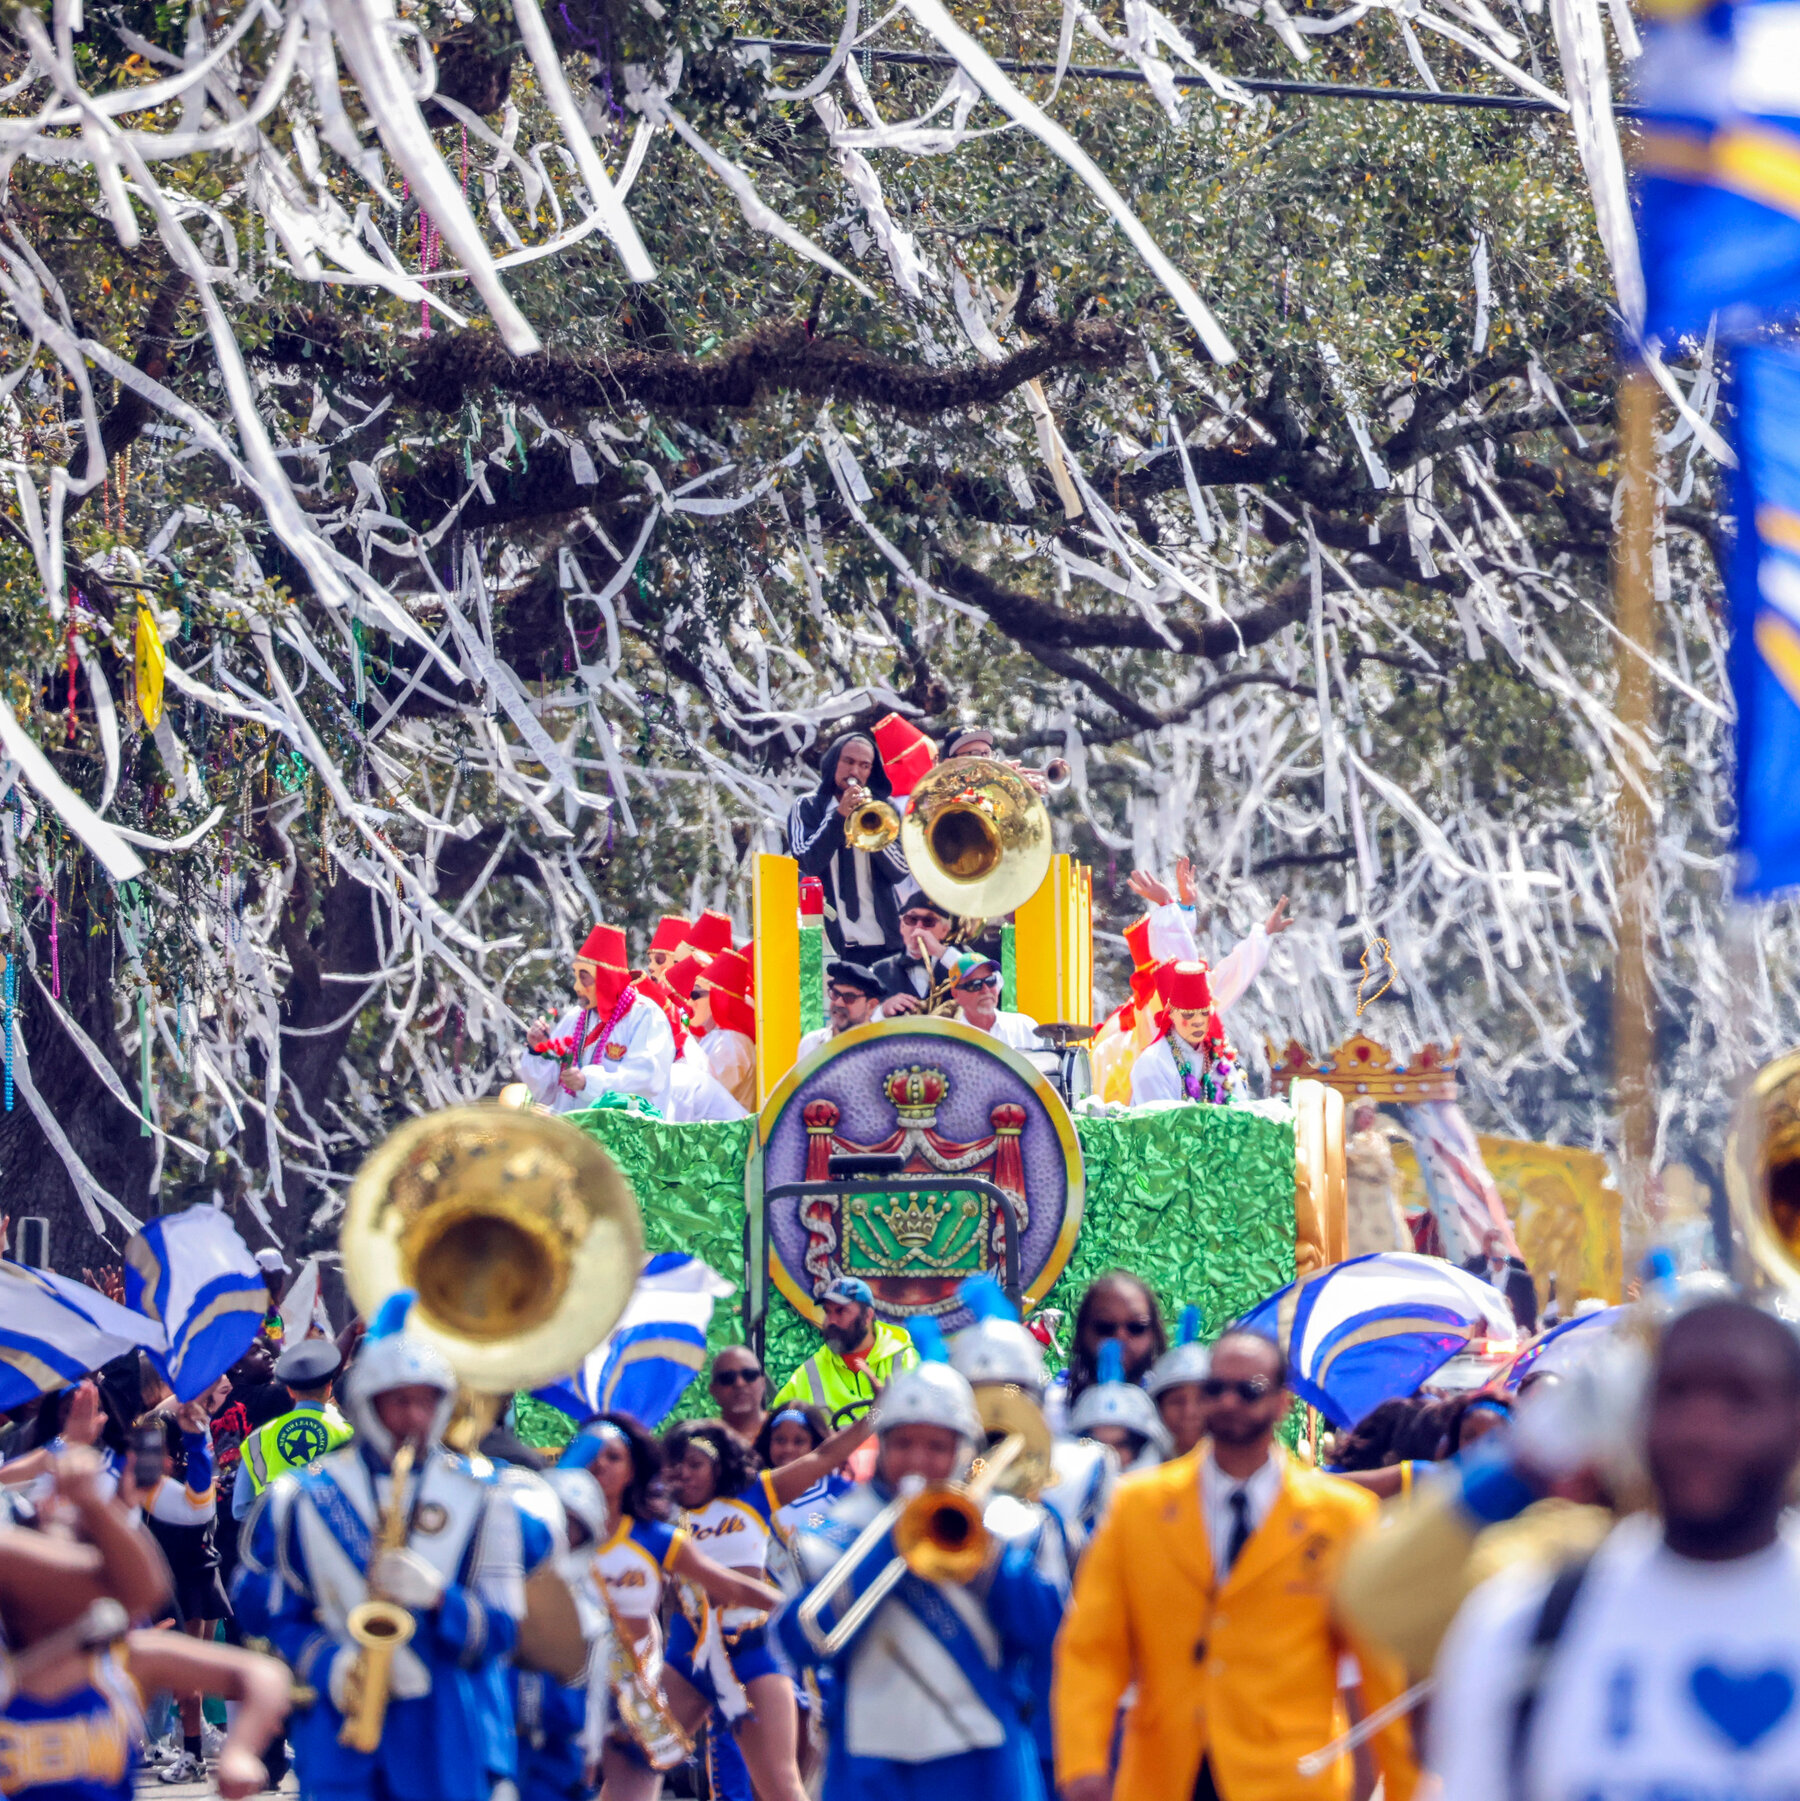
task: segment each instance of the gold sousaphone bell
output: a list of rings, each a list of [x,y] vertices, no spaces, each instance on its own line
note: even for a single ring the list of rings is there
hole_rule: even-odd
[[[1010,913],[1036,893],[1048,873],[1054,848],[1048,807],[1018,772],[996,760],[971,757],[947,759],[929,772],[915,788],[900,828],[901,845],[910,869],[923,892],[954,916],[991,919]]]
[[[370,1154],[352,1184],[339,1243],[346,1283],[357,1310],[370,1319],[393,1293],[410,1288],[418,1297],[407,1322],[443,1350],[464,1390],[462,1449],[471,1451],[493,1413],[493,1398],[546,1383],[578,1367],[618,1321],[635,1287],[645,1258],[641,1220],[631,1187],[597,1141],[557,1116],[485,1103],[437,1111],[403,1125]],[[573,1601],[554,1569],[532,1576],[519,1641],[519,1661],[573,1682],[585,1664],[585,1648]]]
[[[1757,1071],[1739,1106],[1726,1146],[1724,1164],[1727,1193],[1753,1259],[1775,1280],[1790,1289],[1800,1288],[1800,1049],[1768,1062]]]

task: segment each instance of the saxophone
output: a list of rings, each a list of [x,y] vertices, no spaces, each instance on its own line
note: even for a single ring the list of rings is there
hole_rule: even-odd
[[[410,1610],[375,1593],[372,1582],[370,1596],[349,1611],[346,1628],[360,1650],[348,1678],[344,1719],[337,1741],[343,1746],[372,1754],[380,1744],[390,1697],[392,1663],[397,1650],[413,1638],[417,1625]],[[416,1449],[409,1441],[398,1448],[391,1464],[391,1498],[380,1518],[371,1556],[371,1568],[382,1554],[404,1548],[409,1534],[409,1518],[402,1499]]]
[[[656,1672],[648,1668],[644,1657],[623,1622],[602,1577],[596,1582],[611,1622],[611,1646],[607,1678],[617,1715],[654,1770],[664,1772],[681,1764],[693,1752],[693,1740],[673,1714],[663,1696]]]

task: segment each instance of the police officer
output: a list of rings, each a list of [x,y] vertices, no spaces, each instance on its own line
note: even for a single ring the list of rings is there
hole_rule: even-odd
[[[236,1597],[244,1629],[268,1639],[312,1698],[296,1707],[288,1729],[303,1801],[486,1801],[499,1781],[517,1781],[517,1745],[507,1668],[524,1608],[521,1523],[513,1501],[486,1463],[475,1466],[443,1445],[458,1383],[441,1350],[404,1327],[406,1295],[385,1305],[346,1380],[346,1404],[356,1437],[312,1466],[277,1477],[250,1515]],[[372,1592],[412,1613],[413,1635],[394,1652],[383,1735],[372,1753],[339,1743],[360,1651],[348,1632],[347,1615]],[[415,1447],[411,1472],[398,1496],[392,1466],[402,1443]],[[397,1518],[404,1525],[399,1549],[378,1549],[382,1528]]]
[[[841,1497],[818,1527],[797,1533],[794,1553],[810,1589],[775,1615],[771,1630],[794,1668],[830,1669],[836,1679],[825,1686],[829,1747],[822,1801],[1044,1801],[1041,1764],[1028,1721],[1031,1654],[1054,1639],[1064,1606],[1060,1589],[1036,1564],[1041,1520],[1036,1511],[1002,1495],[985,1506],[988,1561],[969,1583],[931,1581],[906,1571],[840,1646],[828,1644],[832,1631],[895,1558],[892,1529],[882,1530],[883,1509],[914,1486],[963,1477],[984,1435],[969,1383],[944,1363],[928,1362],[894,1377],[875,1407],[879,1452],[875,1477]],[[849,1575],[813,1614],[807,1603],[855,1547]]]
[[[304,1468],[348,1442],[354,1429],[332,1403],[332,1389],[343,1361],[334,1345],[326,1339],[309,1337],[285,1349],[273,1368],[276,1379],[285,1385],[295,1406],[257,1429],[245,1441],[230,1503],[233,1517],[241,1520],[274,1478],[291,1469]]]

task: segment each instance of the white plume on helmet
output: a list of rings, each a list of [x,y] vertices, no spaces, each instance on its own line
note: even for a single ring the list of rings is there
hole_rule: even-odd
[[[1148,1392],[1124,1382],[1102,1382],[1085,1389],[1070,1409],[1069,1426],[1074,1435],[1085,1436],[1098,1426],[1117,1426],[1145,1440],[1145,1449],[1139,1464],[1157,1463],[1173,1449],[1173,1441]]]
[[[948,1364],[926,1361],[893,1377],[875,1406],[875,1427],[878,1438],[903,1425],[921,1424],[949,1429],[973,1446],[985,1438],[969,1382]]]
[[[373,1404],[378,1396],[403,1387],[424,1386],[437,1389],[442,1397],[427,1433],[427,1446],[438,1443],[449,1423],[458,1389],[457,1379],[444,1352],[420,1334],[406,1329],[406,1318],[414,1296],[402,1292],[385,1301],[357,1355],[342,1389],[344,1406],[359,1439],[370,1446],[384,1462],[390,1462],[397,1447],[395,1438],[381,1422]]]
[[[1042,1349],[1029,1330],[1016,1321],[997,1317],[980,1319],[955,1335],[950,1346],[950,1366],[972,1385],[1013,1383],[1039,1399],[1046,1383]]]
[[[1203,1382],[1211,1374],[1211,1354],[1208,1346],[1195,1342],[1174,1345],[1156,1360],[1145,1379],[1144,1390],[1153,1398],[1175,1387]]]

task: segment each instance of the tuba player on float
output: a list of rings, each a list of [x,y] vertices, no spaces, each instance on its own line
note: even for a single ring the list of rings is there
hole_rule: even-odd
[[[874,1478],[841,1497],[817,1529],[797,1533],[792,1549],[809,1589],[778,1612],[770,1629],[791,1667],[831,1671],[825,1692],[829,1746],[822,1801],[1044,1801],[1045,1791],[1030,1723],[1032,1658],[1054,1639],[1064,1609],[1061,1587],[1037,1566],[1040,1519],[1028,1505],[1001,1495],[984,1505],[985,1555],[970,1581],[932,1580],[896,1563],[893,1502],[924,1487],[963,1479],[986,1437],[968,1381],[945,1363],[933,1361],[896,1375],[875,1404],[878,1457]]]
[[[398,1295],[384,1305],[349,1374],[344,1397],[356,1438],[307,1470],[287,1473],[272,1483],[246,1524],[243,1564],[234,1592],[244,1630],[268,1639],[311,1699],[296,1704],[288,1729],[301,1796],[326,1801],[488,1801],[497,1782],[516,1779],[515,1734],[507,1668],[525,1606],[519,1516],[503,1487],[442,1444],[458,1385],[443,1352],[403,1326],[411,1295]],[[353,1633],[361,1603],[386,1603],[387,1652],[373,1652]]]

